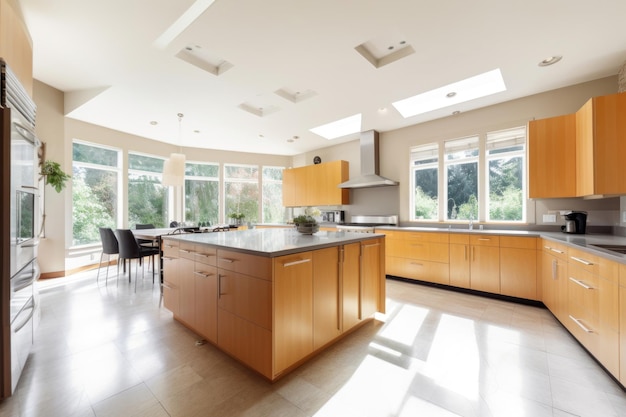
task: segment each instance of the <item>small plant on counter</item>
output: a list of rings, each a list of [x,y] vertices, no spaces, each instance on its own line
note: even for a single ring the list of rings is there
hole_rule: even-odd
[[[234,212],[236,213],[231,213],[229,216],[229,218],[233,219],[235,222],[235,224],[240,225],[242,224],[242,220],[245,216],[243,213],[239,212]]]
[[[313,217],[309,215],[299,215],[293,219],[293,223],[297,225],[303,224],[310,225],[316,225],[317,223],[316,219]]]

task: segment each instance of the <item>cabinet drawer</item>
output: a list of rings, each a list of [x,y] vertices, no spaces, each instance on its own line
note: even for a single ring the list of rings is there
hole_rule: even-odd
[[[569,313],[578,318],[583,319],[591,325],[596,323],[599,309],[599,285],[598,278],[589,272],[580,267],[568,265],[568,301]]]
[[[515,236],[517,237],[509,236],[500,236],[500,247],[512,248],[527,249],[531,249],[535,250],[537,246],[536,237],[523,237]]]
[[[272,330],[272,286],[271,282],[261,279],[255,278],[229,271],[218,270],[218,304],[219,308],[226,310],[240,317],[266,329]]]
[[[500,246],[500,237],[492,235],[470,235],[470,244],[473,246]]]
[[[553,256],[561,260],[568,261],[568,248],[566,245],[556,242],[544,239],[541,239],[541,249],[546,252],[548,252]]]
[[[203,264],[215,266],[217,263],[217,248],[204,245],[196,245],[194,251],[194,257],[195,261]]]
[[[427,261],[413,260],[404,258],[386,257],[386,268],[387,274],[396,276],[430,282],[438,283],[448,285],[449,283],[449,265],[446,263],[442,263]]]
[[[437,243],[427,242],[417,239],[410,239],[406,240],[386,240],[386,253],[391,256],[412,259],[423,260],[448,263],[449,255],[448,256],[449,246],[447,243]]]
[[[227,250],[217,249],[217,265],[219,268],[248,275],[267,280],[272,280],[272,265],[271,258],[259,256]]]
[[[195,245],[191,243],[187,242],[183,242],[181,241],[179,245],[179,257],[186,259],[193,260],[195,260]]]
[[[408,240],[425,242],[440,243],[448,243],[449,239],[447,232],[428,232],[406,231],[399,231],[381,230],[386,236],[386,240]]]
[[[163,239],[162,244],[163,257],[174,258],[178,258],[179,256],[179,251],[178,253],[179,246],[179,242],[176,240],[167,239]]]

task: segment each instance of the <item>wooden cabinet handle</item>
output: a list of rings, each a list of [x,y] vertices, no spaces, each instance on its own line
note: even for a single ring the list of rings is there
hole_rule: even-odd
[[[591,290],[595,288],[591,286],[590,286],[582,281],[579,280],[572,277],[569,277],[569,280],[586,289]]]
[[[570,258],[573,260],[581,263],[588,266],[592,266],[594,265],[593,263],[578,257],[571,256]]]
[[[311,259],[303,259],[299,260],[285,263],[284,262],[283,267],[288,267],[300,264],[306,263],[311,261]]]
[[[571,315],[569,315],[569,318],[575,322],[582,330],[588,333],[593,333],[593,330],[585,326],[580,320],[576,318]]]

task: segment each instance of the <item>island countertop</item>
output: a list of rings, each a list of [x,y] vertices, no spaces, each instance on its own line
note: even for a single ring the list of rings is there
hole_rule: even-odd
[[[293,229],[252,229],[233,232],[196,233],[173,235],[164,235],[162,239],[170,239],[194,243],[211,245],[235,251],[268,257],[276,257],[306,251],[319,249],[383,237],[385,236],[381,234],[364,233],[320,231],[312,235],[304,235]]]

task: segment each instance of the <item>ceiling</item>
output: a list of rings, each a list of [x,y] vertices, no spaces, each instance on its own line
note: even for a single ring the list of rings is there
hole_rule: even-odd
[[[329,141],[309,131],[314,127],[362,113],[361,130],[387,131],[518,98],[616,74],[626,59],[626,32],[622,28],[626,2],[622,0],[575,1],[567,0],[474,0],[427,1],[423,0],[196,0],[120,0],[96,1],[74,0],[19,0],[34,46],[34,78],[64,92],[66,117],[176,145],[292,156],[357,138],[357,133]],[[390,103],[496,69],[501,71],[507,91],[404,119]],[[554,55],[564,56],[559,63],[546,67],[537,66],[540,61]],[[391,59],[383,57],[393,47]],[[370,60],[360,53],[369,50]]]

